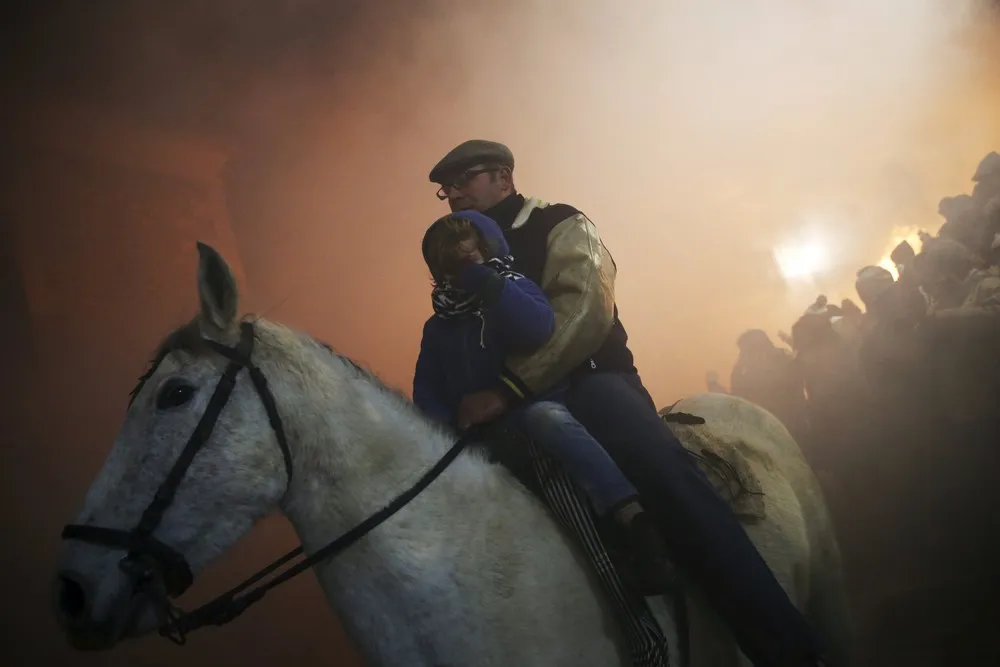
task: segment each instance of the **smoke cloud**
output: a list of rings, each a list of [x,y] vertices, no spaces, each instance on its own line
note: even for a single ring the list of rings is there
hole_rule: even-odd
[[[507,142],[516,156],[515,182],[523,193],[573,204],[594,219],[618,264],[617,299],[644,380],[660,405],[701,389],[705,370],[716,369],[726,383],[738,333],[748,328],[786,329],[821,290],[832,302],[853,294],[854,271],[883,259],[897,242],[920,229],[938,229],[937,200],[967,190],[978,161],[1000,143],[1000,42],[995,9],[974,0],[513,0],[504,3],[433,0],[211,0],[22,3],[21,16],[0,23],[1,71],[13,101],[50,96],[136,116],[151,132],[189,134],[233,157],[222,178],[244,269],[247,308],[304,329],[379,372],[390,384],[409,389],[423,321],[430,314],[429,279],[418,246],[425,227],[446,210],[426,178],[430,168],[449,148],[471,137]],[[107,449],[127,391],[147,360],[137,353],[128,371],[120,368],[134,350],[154,348],[141,321],[84,338],[88,323],[73,321],[44,354],[63,354],[65,383],[17,382],[6,455],[16,479],[7,486],[13,549],[4,560],[25,592],[11,591],[10,654],[20,656],[34,637],[32,665],[67,656],[49,610],[50,558],[61,525]],[[315,584],[303,578],[229,628],[204,632],[185,658],[191,666],[263,660],[354,664]],[[67,207],[30,206],[52,231],[65,221],[63,242],[48,245],[52,265],[75,253],[72,275],[79,284],[112,286],[107,267],[180,267],[183,262],[111,258],[102,232],[142,227],[87,225],[114,207],[67,213]],[[205,574],[194,595],[235,584],[294,538],[285,523],[265,522],[250,540]],[[153,639],[99,660],[104,664],[172,664],[179,658]],[[158,284],[190,285],[190,314],[196,309],[193,275],[156,275]],[[125,288],[103,296],[103,307],[127,313]],[[53,181],[65,177],[56,151],[39,159],[56,165]],[[155,242],[170,248],[170,229],[152,229]],[[5,175],[21,169],[12,152]],[[18,196],[56,199],[59,192]]]
[[[966,0],[813,0],[575,2],[526,0],[503,3],[389,2],[372,3],[290,0],[274,3],[225,2],[119,5],[114,11],[63,13],[64,31],[92,63],[89,79],[78,64],[75,78],[161,118],[221,140],[238,156],[230,175],[233,221],[241,240],[255,306],[275,309],[275,317],[309,327],[382,371],[393,382],[407,387],[422,319],[429,313],[426,273],[416,246],[423,229],[443,210],[425,177],[430,166],[450,147],[473,136],[510,144],[517,160],[515,182],[524,193],[576,204],[596,221],[619,266],[618,300],[641,367],[660,401],[698,389],[707,364],[725,371],[735,354],[734,337],[746,327],[784,328],[821,289],[835,299],[852,295],[853,272],[884,257],[897,241],[919,228],[936,230],[938,199],[966,190],[979,158],[1000,143],[996,30],[986,6]],[[804,283],[782,280],[774,251],[806,242],[824,247],[826,272]]]

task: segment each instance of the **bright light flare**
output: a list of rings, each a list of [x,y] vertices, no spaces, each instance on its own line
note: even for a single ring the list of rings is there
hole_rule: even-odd
[[[883,259],[878,262],[877,266],[886,269],[892,276],[894,280],[898,280],[899,276],[898,271],[894,263],[887,254]]]
[[[782,246],[774,249],[773,255],[782,277],[788,280],[810,278],[824,271],[829,267],[830,259],[829,252],[821,242],[815,240],[798,244]]]

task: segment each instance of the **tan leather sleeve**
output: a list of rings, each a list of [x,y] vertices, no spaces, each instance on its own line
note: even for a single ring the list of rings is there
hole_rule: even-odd
[[[548,235],[547,256],[541,286],[554,310],[555,320],[554,333],[547,343],[530,355],[510,355],[506,361],[507,369],[531,391],[537,394],[550,388],[562,380],[598,350],[608,336],[613,324],[615,299],[614,288],[616,269],[613,259],[601,240],[595,225],[581,212],[557,224]]]

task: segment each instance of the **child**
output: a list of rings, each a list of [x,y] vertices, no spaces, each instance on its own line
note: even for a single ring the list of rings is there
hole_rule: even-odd
[[[539,285],[511,270],[513,259],[499,226],[489,217],[474,211],[462,211],[441,218],[428,229],[423,241],[423,254],[434,280],[432,299],[435,314],[425,323],[414,379],[413,401],[430,418],[455,427],[459,403],[465,395],[492,387],[503,370],[504,360],[509,353],[528,354],[542,346],[554,332],[554,313]],[[663,593],[670,582],[665,546],[654,519],[644,512],[635,489],[606,452],[560,401],[561,387],[515,411],[507,417],[513,425],[559,461],[576,483],[585,491],[599,516],[611,516],[626,529],[640,579],[648,594]]]

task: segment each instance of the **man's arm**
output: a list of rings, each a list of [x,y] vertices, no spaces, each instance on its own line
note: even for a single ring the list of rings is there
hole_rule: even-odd
[[[536,394],[545,391],[566,377],[601,347],[613,327],[615,302],[614,287],[616,269],[613,259],[603,244],[594,224],[583,213],[577,213],[555,226],[549,234],[547,242],[547,257],[540,286],[547,297],[554,312],[555,326],[553,334],[543,346],[529,355],[510,355],[506,360],[507,373],[500,379],[516,394],[524,398],[525,391]]]

